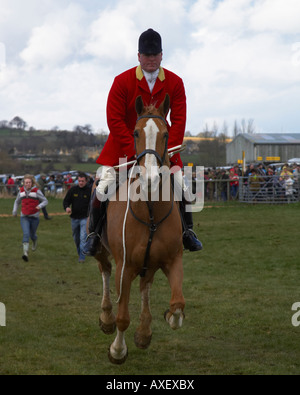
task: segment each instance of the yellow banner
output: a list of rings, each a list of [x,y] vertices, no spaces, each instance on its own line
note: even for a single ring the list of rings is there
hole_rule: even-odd
[[[281,158],[279,157],[273,156],[275,157],[271,156],[273,157],[269,156],[271,157],[266,157],[266,161],[275,162],[276,161],[280,161]]]

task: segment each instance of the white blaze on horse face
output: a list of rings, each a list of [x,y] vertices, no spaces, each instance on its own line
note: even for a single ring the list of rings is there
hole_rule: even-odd
[[[159,174],[157,160],[154,154],[146,154],[145,159],[145,167],[146,171],[145,178],[147,188],[151,187],[155,191],[159,183]],[[146,137],[146,150],[148,149],[156,151],[157,134],[159,133],[159,129],[153,119],[149,119],[146,124],[144,130]]]

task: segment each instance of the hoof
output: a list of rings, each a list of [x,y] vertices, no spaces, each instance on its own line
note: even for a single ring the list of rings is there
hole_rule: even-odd
[[[168,323],[168,316],[169,318],[171,314],[169,309],[167,309],[164,314],[164,318]]]
[[[115,322],[111,324],[105,324],[99,317],[99,325],[104,334],[109,335],[114,333],[116,329],[116,324]]]
[[[108,357],[111,363],[118,365],[124,364],[126,361],[128,357],[128,350],[127,348],[125,356],[120,359],[118,359],[114,358],[111,354],[110,348],[109,346],[108,353]]]
[[[184,312],[180,309],[177,309],[173,314],[168,308],[164,314],[164,318],[173,330],[179,329],[182,325],[185,316]]]
[[[152,338],[152,333],[150,336],[146,336],[139,334],[141,333],[135,332],[134,338],[135,346],[141,349],[146,349],[150,346]]]

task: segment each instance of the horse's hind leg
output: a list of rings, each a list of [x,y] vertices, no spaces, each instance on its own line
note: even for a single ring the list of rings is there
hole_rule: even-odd
[[[102,276],[103,284],[103,294],[101,306],[102,311],[99,318],[99,323],[100,327],[105,334],[111,334],[115,332],[116,326],[115,320],[115,316],[112,310],[112,303],[110,297],[110,285],[109,287],[111,272],[111,264],[107,257],[102,257],[101,262],[99,261],[98,265]]]
[[[184,313],[185,301],[183,295],[182,289],[183,277],[183,273],[182,258],[178,257],[175,262],[168,266],[166,266],[163,270],[168,278],[171,289],[171,294],[170,309],[165,312],[165,319],[169,324],[172,329],[177,329],[181,327],[183,322],[184,317]]]
[[[135,343],[138,348],[144,349],[148,348],[151,342],[152,337],[151,324],[152,320],[152,316],[150,310],[150,293],[151,283],[147,282],[143,279],[141,279],[140,286],[141,295],[142,299],[142,309],[140,317],[140,324],[135,333],[134,338]]]

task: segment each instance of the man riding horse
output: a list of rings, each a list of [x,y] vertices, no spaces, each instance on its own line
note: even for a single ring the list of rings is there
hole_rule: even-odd
[[[134,129],[137,118],[135,103],[137,97],[141,96],[145,105],[151,105],[160,106],[167,93],[170,98],[170,117],[171,125],[168,124],[169,138],[168,149],[182,144],[185,132],[186,118],[186,98],[184,86],[182,79],[170,71],[161,67],[162,55],[162,49],[161,36],[151,28],[142,33],[139,39],[138,58],[140,65],[128,70],[116,77],[109,93],[107,104],[107,119],[110,132],[108,139],[97,161],[102,166],[102,173],[97,188],[97,192],[92,200],[91,205],[89,224],[89,233],[86,255],[95,255],[101,233],[99,224],[101,220],[100,213],[101,197],[104,197],[108,187],[115,183],[115,172],[111,171],[113,167],[118,165],[121,158],[129,162],[135,158]],[[183,232],[183,242],[185,249],[192,251],[198,251],[202,249],[202,244],[193,231],[193,221],[191,212],[186,212],[185,208],[187,203],[183,195],[181,205]],[[171,168],[175,166],[181,169],[183,165],[179,153],[171,157]],[[181,171],[175,171],[174,176],[175,182],[185,188]]]

